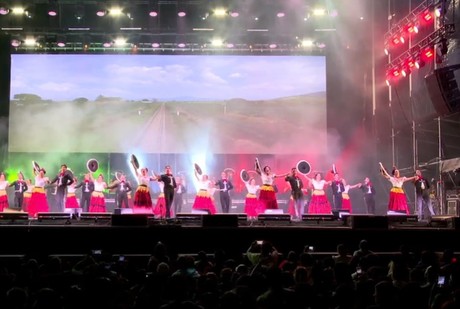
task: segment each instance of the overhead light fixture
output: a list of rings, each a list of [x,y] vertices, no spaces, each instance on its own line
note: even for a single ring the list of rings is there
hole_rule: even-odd
[[[5,15],[9,14],[10,11],[9,8],[3,5],[0,5],[0,15]]]
[[[53,0],[49,0],[48,13],[49,16],[54,17],[58,15],[58,6],[57,1]]]

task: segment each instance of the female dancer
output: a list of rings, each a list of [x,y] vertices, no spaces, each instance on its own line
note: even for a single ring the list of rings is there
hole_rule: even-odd
[[[360,183],[353,185],[349,185],[347,184],[345,179],[342,179],[342,182],[344,186],[344,190],[342,193],[342,210],[348,211],[352,214],[352,210],[351,201],[348,193],[350,189],[356,188],[361,186],[361,184]]]
[[[27,186],[27,190],[24,193],[24,198],[23,202],[22,209],[24,212],[28,212],[28,206],[30,203],[31,198],[33,189],[34,189],[34,185],[32,185],[32,183],[31,179],[26,179],[25,181]]]
[[[160,181],[158,183],[160,191],[160,193],[158,197],[157,202],[153,210],[155,217],[162,218],[162,219],[166,218],[166,202],[164,192],[164,182]],[[172,212],[172,209],[169,211]]]
[[[391,177],[380,162],[379,164],[381,172],[383,176],[391,182],[392,186],[390,193],[390,197],[388,207],[388,211],[400,212],[404,213],[409,214],[409,210],[405,193],[402,187],[404,182],[413,180],[417,177],[415,176],[409,178],[405,177],[400,177],[400,171],[394,166]]]
[[[6,181],[5,176],[4,172],[0,173],[0,212],[2,212],[9,207],[8,200],[8,196],[6,190],[7,185],[8,187],[8,181]]]
[[[94,183],[94,190],[91,194],[90,204],[89,208],[89,212],[106,212],[105,197],[103,193],[103,190],[107,188],[107,185],[102,174],[99,174],[98,178],[95,181],[93,177],[91,174],[91,179]]]
[[[73,183],[68,186],[67,189],[67,195],[66,197],[65,208],[73,208],[71,209],[79,208],[75,193],[76,189],[77,188],[75,188],[78,182],[76,176],[75,178],[74,176]]]
[[[209,179],[208,175],[204,175],[200,176],[195,169],[195,176],[198,181],[198,191],[195,198],[194,202],[191,209],[208,211],[212,215],[216,213],[216,209],[211,197],[210,191],[213,187],[212,183]]]
[[[138,181],[138,186],[135,192],[134,196],[133,213],[152,213],[152,200],[149,187],[149,182],[157,179],[148,175],[148,168],[143,168],[139,170],[134,167]]]
[[[253,220],[256,219],[260,212],[260,204],[256,194],[260,187],[259,185],[256,185],[256,182],[254,178],[250,178],[248,181],[244,182],[248,192],[245,199],[245,206],[244,210],[247,215],[249,220]]]
[[[331,206],[324,191],[324,187],[331,184],[331,181],[325,181],[322,177],[320,173],[316,173],[313,178],[309,178],[306,174],[305,176],[310,182],[313,188],[311,199],[309,204],[308,211],[309,214],[319,214],[317,213],[326,214],[330,214],[332,211]]]
[[[276,193],[274,187],[274,182],[276,178],[281,177],[285,177],[290,173],[286,173],[282,175],[277,175],[270,170],[272,169],[268,166],[263,167],[263,171],[262,173],[256,163],[256,172],[260,175],[263,184],[260,189],[259,202],[261,203],[262,211],[264,211],[267,209],[278,209],[278,205],[276,197]]]
[[[36,217],[38,212],[48,212],[49,208],[45,191],[44,186],[49,183],[49,178],[45,176],[47,170],[40,168],[37,172],[34,168],[35,181],[34,188],[33,188],[28,209],[29,217]]]

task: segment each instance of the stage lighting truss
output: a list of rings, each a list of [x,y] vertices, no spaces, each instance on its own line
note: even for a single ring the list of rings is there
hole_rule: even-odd
[[[432,25],[435,15],[439,18],[443,16],[447,0],[427,0],[429,1],[424,1],[410,12],[407,16],[391,26],[390,30],[384,34],[384,38],[385,54],[388,55],[391,51],[391,50],[400,46],[407,42],[409,37],[414,37],[419,31],[419,29],[425,25]],[[444,8],[443,11],[439,8]]]
[[[435,48],[440,50],[440,52],[443,56],[447,51],[448,38],[455,32],[455,24],[445,24],[435,31],[420,41],[414,46],[391,61],[387,66],[386,75],[387,76],[386,81],[387,85],[391,85],[395,79],[401,76],[405,77],[409,75],[414,68],[420,68],[424,66],[426,62],[432,60],[436,53]]]

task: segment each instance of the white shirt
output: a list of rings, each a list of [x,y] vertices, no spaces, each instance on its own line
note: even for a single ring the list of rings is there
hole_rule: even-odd
[[[249,183],[245,183],[247,190],[249,194],[254,194],[254,196],[257,192],[258,189],[259,191],[260,186],[258,185],[250,185]]]
[[[323,190],[326,183],[326,181],[324,180],[316,181],[318,180],[312,179],[311,182],[312,184],[314,189],[317,190]]]
[[[140,185],[144,185],[148,186],[150,181],[150,176],[145,176],[139,175],[138,178],[138,184]]]
[[[8,181],[0,181],[0,190],[6,190],[6,188],[8,185]]]
[[[268,175],[264,173],[261,174],[262,183],[265,184],[269,185],[273,185],[274,181],[274,178],[277,176],[274,174],[270,174]]]
[[[75,188],[75,182],[73,183],[67,187],[67,192],[70,193],[75,193],[76,189]]]
[[[102,181],[101,182],[95,181],[94,184],[94,190],[100,192],[102,192],[105,188],[106,187],[106,183]]]
[[[404,183],[407,178],[405,177],[395,178],[397,177],[391,177],[390,176],[389,181],[392,183],[393,187],[402,188],[402,187]]]
[[[210,189],[210,187],[211,181],[209,180],[205,180],[207,181],[199,181],[198,186],[198,190],[206,190],[206,191]]]
[[[48,177],[43,177],[43,178],[39,176],[36,176],[35,179],[35,187],[44,187],[45,185],[48,181]]]

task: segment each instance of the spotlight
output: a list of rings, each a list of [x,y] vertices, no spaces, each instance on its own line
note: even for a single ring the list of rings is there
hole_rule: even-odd
[[[283,12],[278,12],[277,15],[278,18],[281,18],[285,16],[285,13]]]
[[[186,12],[184,11],[180,11],[176,14],[180,17],[185,17],[186,16]]]
[[[404,66],[401,70],[401,75],[404,77],[408,76],[411,72],[410,68],[406,66]]]
[[[415,63],[414,64],[417,69],[419,69],[425,66],[425,61],[420,57],[418,57],[415,61]]]
[[[276,44],[270,44],[269,47],[270,49],[274,49],[278,47],[277,46]]]
[[[112,47],[113,43],[114,42],[108,41],[103,43],[103,47],[108,48]]]
[[[123,12],[121,8],[119,7],[113,7],[109,9],[109,12],[111,16],[119,16],[123,14]]]
[[[28,46],[32,46],[36,44],[37,43],[35,39],[33,38],[26,38],[24,42],[25,45]]]
[[[385,55],[387,55],[387,57],[390,53],[389,47],[388,44],[386,44],[384,50]]]
[[[158,16],[158,12],[154,10],[152,10],[149,12],[149,16],[153,17],[157,17]]]
[[[180,48],[184,48],[186,46],[185,43],[180,43],[176,45]]]
[[[222,39],[213,39],[211,42],[212,46],[218,47],[222,46],[224,42],[223,41]]]
[[[7,15],[10,11],[7,7],[2,5],[1,7],[0,5],[0,15]]]
[[[159,48],[160,46],[160,44],[155,42],[153,43],[152,44],[152,48]]]
[[[434,55],[433,51],[433,47],[429,46],[431,47],[427,47],[423,50],[422,55],[426,58],[424,59],[429,59],[433,57]]]
[[[21,41],[17,39],[13,39],[11,42],[11,46],[15,47],[19,47],[21,45]]]
[[[218,17],[223,17],[227,15],[227,13],[226,9],[222,8],[217,8],[213,10],[213,15],[214,15]]]
[[[12,13],[15,15],[20,15],[25,13],[25,9],[22,7],[13,7],[12,9]]]
[[[315,9],[314,9],[312,13],[313,13],[314,16],[322,16],[326,15],[326,9],[322,8],[317,8]]]
[[[234,18],[238,17],[239,15],[239,13],[235,11],[231,11],[233,12],[230,12],[230,16]]]
[[[425,22],[429,22],[433,20],[433,16],[432,12],[428,9],[427,9],[423,12],[422,17]]]

